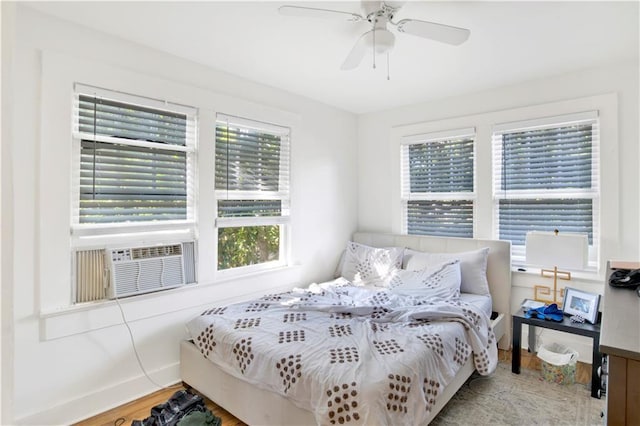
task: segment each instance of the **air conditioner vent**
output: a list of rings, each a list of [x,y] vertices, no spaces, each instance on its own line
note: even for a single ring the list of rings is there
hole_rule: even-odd
[[[182,244],[175,244],[173,245],[166,245],[164,246],[136,248],[131,249],[131,259],[145,259],[163,257],[175,255],[182,255]]]

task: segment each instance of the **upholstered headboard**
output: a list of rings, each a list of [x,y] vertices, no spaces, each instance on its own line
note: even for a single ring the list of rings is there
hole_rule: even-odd
[[[487,271],[487,278],[491,292],[494,311],[505,314],[506,318],[510,323],[511,305],[511,245],[508,241],[445,237],[422,236],[378,233],[356,232],[353,237],[353,241],[373,247],[388,247],[392,246],[410,248],[418,251],[442,253],[451,253],[469,251],[485,247],[489,248]],[[501,343],[501,347],[507,346],[511,338],[510,327],[507,327],[506,333]]]

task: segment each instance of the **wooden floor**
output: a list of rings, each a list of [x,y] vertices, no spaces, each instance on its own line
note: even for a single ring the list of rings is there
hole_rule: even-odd
[[[113,426],[130,425],[134,419],[141,420],[148,417],[153,406],[166,402],[171,395],[176,391],[185,388],[180,384],[156,392],[78,423],[75,425],[88,426]],[[221,418],[223,426],[240,426],[245,424],[205,397],[206,405],[212,412],[216,416]],[[521,353],[521,367],[526,369],[541,370],[540,360],[534,355],[524,350]],[[580,383],[587,384],[591,382],[591,364],[586,364],[578,361],[576,371],[576,381]],[[500,350],[499,355],[500,362],[511,362],[511,352]]]
[[[85,426],[129,426],[133,420],[142,420],[150,416],[150,412],[151,408],[167,401],[175,392],[185,388],[181,383],[158,391],[88,419],[75,424]],[[209,400],[208,398],[204,397],[206,406],[213,414],[221,419],[223,426],[245,426],[245,423],[235,418],[229,413]]]

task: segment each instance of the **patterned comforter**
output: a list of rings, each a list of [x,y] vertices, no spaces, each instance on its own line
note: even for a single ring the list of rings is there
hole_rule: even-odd
[[[374,290],[350,285],[345,279],[334,282],[267,296],[252,301],[209,309],[188,323],[188,330],[202,354],[228,373],[262,388],[285,396],[298,406],[314,413],[318,424],[423,424],[444,388],[471,356],[478,372],[484,376],[493,372],[497,364],[496,340],[488,318],[478,309],[457,299],[449,300],[432,299],[427,296],[397,294],[388,290]]]

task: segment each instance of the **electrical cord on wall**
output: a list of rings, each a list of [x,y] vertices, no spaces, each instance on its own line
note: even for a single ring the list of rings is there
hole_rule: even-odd
[[[153,384],[161,390],[165,390],[175,388],[181,388],[183,384],[179,383],[168,386],[163,386],[154,381],[148,373],[144,367],[137,349],[134,338],[132,330],[127,320],[122,306],[118,298],[115,296],[115,300],[120,311],[122,319],[124,323],[127,328],[134,352],[136,358],[139,366],[142,371],[147,379]],[[114,426],[122,426],[126,423],[127,419],[124,417],[119,417],[113,422]]]
[[[127,328],[132,345],[136,359],[142,371],[148,380],[156,386],[161,389],[167,389],[167,386],[163,386],[154,381],[151,377],[147,372],[144,367],[138,352],[137,349],[132,331],[130,326],[128,323],[123,309],[118,298],[116,296],[115,300],[120,310],[121,315],[124,323]]]

